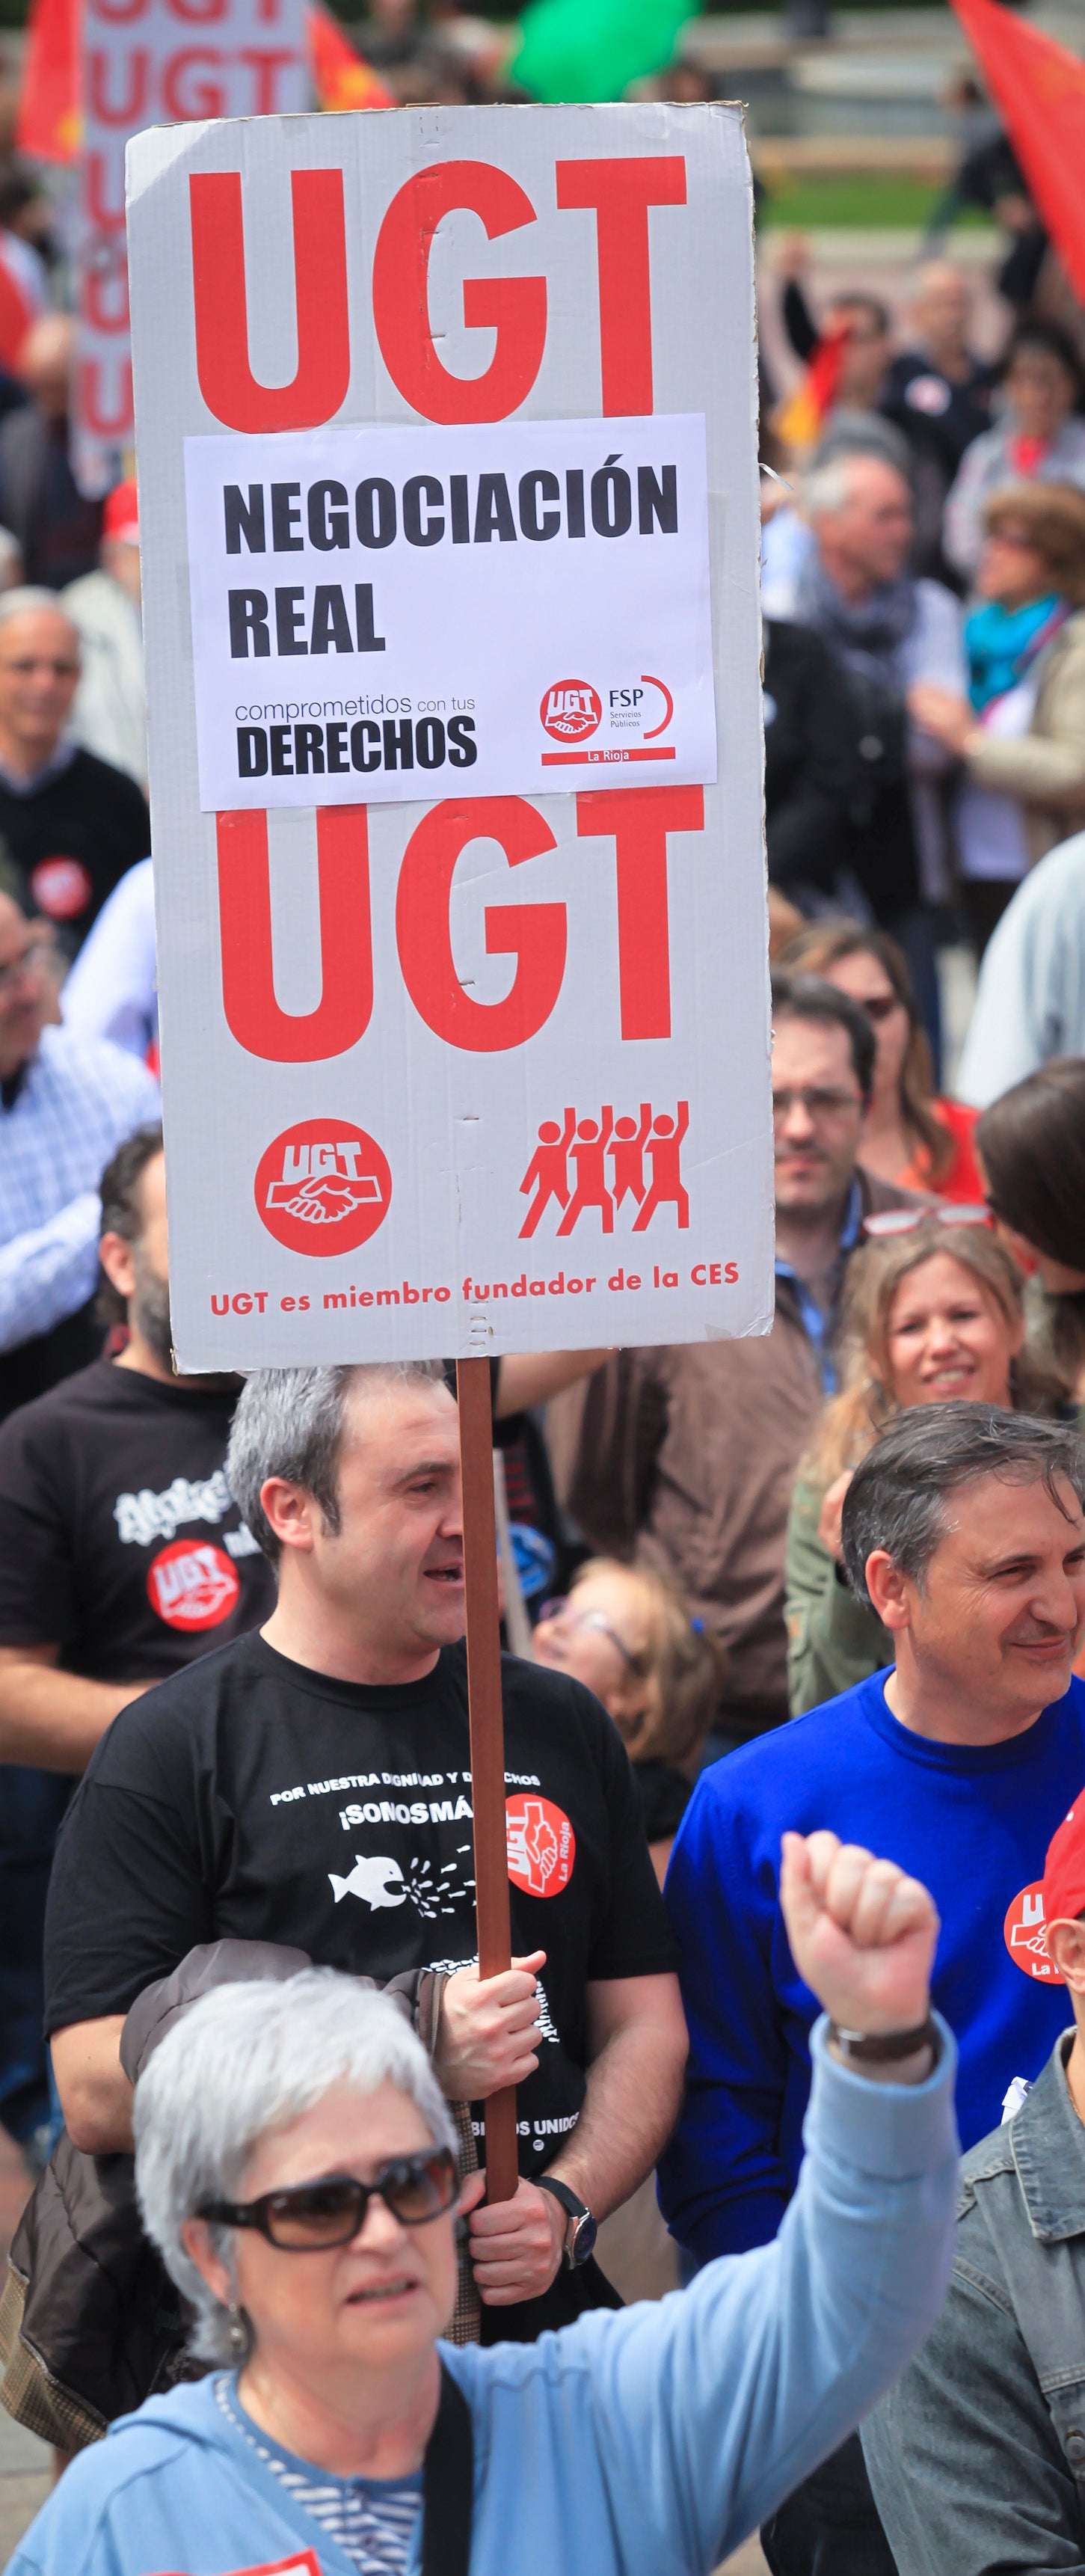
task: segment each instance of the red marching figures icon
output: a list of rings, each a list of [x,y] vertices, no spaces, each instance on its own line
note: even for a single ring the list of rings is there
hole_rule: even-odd
[[[642,1103],[639,1120],[625,1113],[615,1122],[612,1106],[604,1105],[598,1115],[582,1116],[567,1106],[563,1125],[548,1119],[538,1126],[538,1146],[520,1185],[521,1195],[535,1194],[520,1232],[520,1239],[532,1237],[551,1198],[564,1210],[556,1230],[559,1238],[570,1235],[585,1212],[598,1211],[603,1234],[613,1233],[615,1213],[628,1195],[638,1204],[632,1232],[645,1231],[659,1207],[674,1206],[679,1229],[689,1228],[689,1197],[681,1176],[681,1148],[689,1129],[689,1103],[678,1101],[675,1115]],[[645,1154],[651,1163],[651,1180],[646,1186],[644,1171]],[[575,1167],[575,1184],[570,1187],[569,1162]],[[608,1186],[606,1160],[610,1156],[611,1178]]]
[[[576,1125],[576,1110],[567,1107],[562,1128],[554,1121],[543,1121],[538,1130],[539,1145],[520,1186],[522,1195],[537,1187],[537,1196],[520,1231],[521,1239],[533,1235],[544,1209],[553,1195],[565,1209],[571,1196],[568,1180],[568,1153]]]
[[[652,1126],[653,1114],[651,1104],[642,1104],[639,1124],[630,1116],[623,1116],[617,1121],[609,1148],[613,1173],[613,1196],[615,1208],[620,1207],[627,1192],[640,1204],[644,1198],[643,1156],[645,1143]]]
[[[600,1120],[586,1119],[579,1121],[569,1150],[577,1171],[575,1193],[557,1229],[558,1236],[566,1236],[572,1231],[581,1213],[593,1207],[600,1211],[603,1233],[613,1232],[614,1210],[606,1180],[605,1155],[613,1123],[613,1109],[605,1106]]]
[[[689,1205],[688,1194],[681,1180],[680,1149],[689,1125],[688,1103],[679,1101],[677,1120],[665,1114],[657,1115],[651,1132],[646,1141],[646,1150],[652,1162],[652,1181],[646,1197],[634,1222],[633,1231],[644,1231],[659,1206],[674,1204],[677,1210],[677,1223],[681,1229],[689,1226]]]

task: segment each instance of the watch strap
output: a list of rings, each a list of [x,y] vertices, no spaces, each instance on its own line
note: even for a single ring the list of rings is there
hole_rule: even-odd
[[[925,2046],[931,2047],[937,2059],[939,2051],[938,2031],[932,2015],[929,2011],[924,2022],[906,2030],[879,2034],[865,2034],[839,2025],[830,2017],[828,2037],[843,2058],[857,2064],[894,2064],[913,2057]]]
[[[587,2206],[571,2188],[556,2177],[542,2175],[537,2178],[537,2187],[550,2193],[556,2198],[571,2219],[581,2219],[591,2215]]]

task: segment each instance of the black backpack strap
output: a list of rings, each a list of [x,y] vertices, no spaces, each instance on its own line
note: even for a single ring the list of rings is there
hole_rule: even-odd
[[[468,2576],[473,2503],[473,2439],[470,2409],[458,2385],[442,2362],[439,2410],[425,2453],[423,2480],[422,2576]]]

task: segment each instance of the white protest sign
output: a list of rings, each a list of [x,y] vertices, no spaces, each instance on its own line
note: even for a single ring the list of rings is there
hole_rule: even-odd
[[[98,496],[120,477],[134,438],[125,223],[125,148],[130,137],[144,127],[177,121],[300,109],[310,104],[312,91],[305,46],[305,0],[80,0],[80,145],[73,243],[76,278],[77,350],[72,447],[73,469],[83,491]]]
[[[692,1339],[767,1330],[772,1314],[771,1145],[757,581],[759,538],[750,175],[737,109],[645,106],[427,110],[215,124],[140,135],[129,149],[129,224],[174,1330],[187,1369]]]
[[[475,797],[586,783],[589,770],[612,763],[687,785],[716,779],[704,420],[698,417],[434,429],[349,428],[248,439],[191,437],[184,443],[201,804],[207,809],[411,800],[446,785]]]

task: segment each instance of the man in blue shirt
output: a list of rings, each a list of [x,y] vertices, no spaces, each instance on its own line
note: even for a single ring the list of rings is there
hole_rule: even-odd
[[[1055,1827],[1085,1783],[1085,1686],[1070,1673],[1085,1614],[1085,1451],[1072,1428],[958,1403],[914,1408],[891,1425],[857,1470],[845,1500],[842,1535],[848,1581],[896,1636],[897,1665],[703,1773],[679,1832],[666,1888],[680,1950],[690,2049],[685,2111],[661,2167],[661,2199],[674,2234],[702,2260],[770,2240],[795,2186],[809,2083],[808,2033],[817,2010],[792,1961],[777,1900],[781,1831],[831,1828],[847,1842],[877,1847],[929,1884],[943,1921],[932,1989],[960,2044],[958,2112],[965,2149],[990,2130],[1015,2079],[1038,2076],[1065,2018],[1065,1998],[1040,1941],[1044,1855]],[[892,2568],[854,2443],[781,2509],[763,2538],[773,2576],[797,2576],[831,2562],[834,2576],[888,2576]]]

